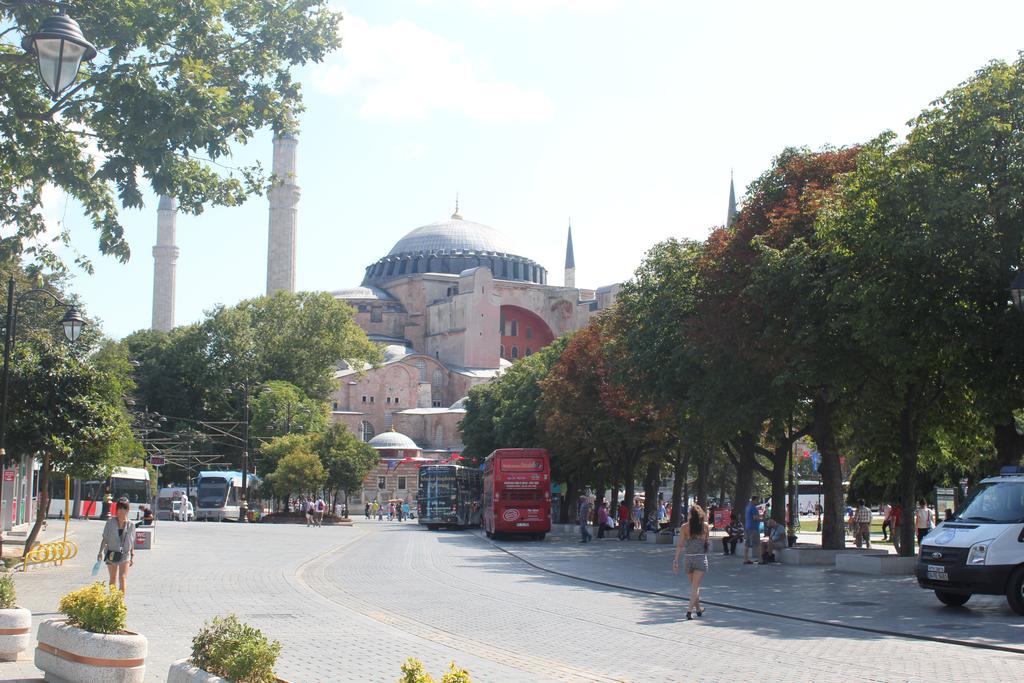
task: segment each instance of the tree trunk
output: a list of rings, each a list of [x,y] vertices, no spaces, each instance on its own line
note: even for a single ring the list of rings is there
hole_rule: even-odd
[[[660,480],[660,464],[657,460],[653,460],[647,464],[644,485],[645,499],[643,519],[641,523],[644,527],[648,519],[650,519],[656,510],[658,505],[657,496]]]
[[[710,461],[708,455],[705,451],[701,456],[697,463],[696,497],[698,503],[706,512],[708,508],[708,500]]]
[[[627,458],[623,473],[624,479],[624,500],[631,509],[634,503],[635,495],[635,482],[636,456],[631,454]]]
[[[996,451],[996,459],[997,471],[1004,466],[1013,465],[1019,465],[1024,454],[1024,436],[1018,433],[1015,419],[1011,412],[1007,411],[1003,416],[1003,422],[994,425],[994,444]]]
[[[844,508],[842,485],[842,474],[834,430],[833,418],[834,404],[830,402],[819,392],[814,398],[812,408],[814,420],[812,428],[813,439],[818,448],[820,458],[819,473],[821,477],[823,494],[822,529],[822,549],[841,549],[845,547]]]
[[[47,506],[47,497],[49,493],[49,480],[50,476],[51,462],[49,454],[44,453],[42,457],[42,466],[40,470],[39,489],[39,495],[37,499],[38,511],[35,521],[25,542],[23,553],[23,559],[32,548],[40,532],[44,519],[45,521],[47,511],[44,506]]]
[[[680,447],[677,451],[674,467],[674,475],[672,501],[672,508],[670,522],[672,530],[680,527],[681,512],[683,489],[689,464],[689,455],[679,455],[684,450]]]
[[[612,491],[610,503],[609,508],[609,513],[613,515],[616,513],[618,506],[619,484],[613,481],[612,485]]]
[[[786,525],[785,513],[786,507],[786,458],[788,449],[785,445],[781,445],[774,450],[771,460],[773,467],[770,477],[771,481],[772,519],[784,526]]]
[[[899,487],[901,504],[903,511],[902,520],[900,556],[915,556],[916,533],[915,514],[916,481],[917,475],[917,438],[914,420],[915,416],[911,399],[907,399],[900,415],[900,476]]]
[[[752,434],[744,430],[737,438],[738,453],[739,459],[736,469],[736,485],[733,506],[735,514],[742,514],[752,495],[754,475],[754,464],[755,442]]]
[[[560,519],[562,523],[571,523],[575,521],[577,514],[573,509],[579,507],[573,504],[577,501],[572,500],[577,497],[575,481],[571,478],[567,478],[566,487],[560,506]]]

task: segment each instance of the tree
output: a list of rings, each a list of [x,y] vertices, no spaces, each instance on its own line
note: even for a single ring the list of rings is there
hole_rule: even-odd
[[[131,254],[118,219],[118,206],[138,208],[144,203],[139,181],[144,178],[156,193],[176,197],[183,212],[200,213],[206,205],[236,205],[265,185],[259,165],[222,172],[221,159],[231,155],[232,143],[247,143],[257,130],[269,126],[276,132],[292,131],[302,108],[300,86],[291,79],[294,67],[321,60],[339,45],[337,31],[340,15],[330,10],[326,0],[232,0],[214,3],[185,3],[169,0],[128,3],[105,0],[75,5],[73,16],[103,57],[85,65],[76,85],[55,102],[47,102],[32,58],[10,43],[0,43],[0,225],[15,227],[16,233],[0,241],[0,257],[29,253],[55,264],[56,258],[37,238],[45,229],[40,209],[44,187],[51,183],[77,199],[98,234],[100,250],[123,261]],[[0,6],[0,36],[17,28],[23,34],[33,31],[51,11],[47,6]],[[60,238],[69,240],[66,228]]]
[[[250,431],[262,440],[297,432],[313,434],[326,430],[328,419],[326,403],[308,398],[296,387],[288,382],[273,380],[261,386],[251,401]]]
[[[103,478],[114,464],[112,445],[133,440],[119,390],[122,380],[112,372],[100,370],[74,356],[67,345],[53,342],[45,335],[22,336],[12,355],[9,402],[8,445],[12,453],[37,454],[40,458],[39,488],[47,492],[51,473],[55,472],[84,479]],[[40,511],[25,544],[26,552],[31,548],[45,519],[44,496],[39,496]]]
[[[295,451],[284,456],[277,465],[276,469],[268,478],[274,492],[279,498],[288,499],[292,494],[307,495],[312,495],[321,490],[327,478],[327,474],[318,457],[310,451]]]
[[[376,467],[379,461],[379,454],[372,446],[358,440],[355,436],[345,425],[335,423],[323,432],[315,436],[313,446],[327,472],[326,487],[334,492],[335,501],[339,490],[345,491],[346,499],[350,493],[359,489],[368,473]]]
[[[313,435],[293,433],[274,438],[260,447],[260,455],[257,461],[257,471],[263,476],[271,476],[282,459],[293,453],[300,452],[313,452]]]

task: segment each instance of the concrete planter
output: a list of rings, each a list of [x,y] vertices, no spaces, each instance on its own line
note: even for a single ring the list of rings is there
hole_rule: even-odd
[[[170,666],[167,679],[167,683],[233,683],[229,680],[209,673],[192,665],[189,659],[183,659],[175,662]],[[283,679],[277,678],[278,683],[289,683]]]
[[[52,683],[72,682],[77,683],[135,683],[143,681],[148,645],[145,637],[134,633],[108,634],[93,633],[67,624],[64,619],[51,619],[41,623],[38,630],[34,663],[36,667],[44,672],[46,680]]]
[[[29,648],[31,633],[31,613],[28,609],[20,608],[12,608],[8,609],[0,609],[0,661],[16,661],[19,654]]]

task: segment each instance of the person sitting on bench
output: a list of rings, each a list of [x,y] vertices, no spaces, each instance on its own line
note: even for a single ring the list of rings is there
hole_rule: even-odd
[[[729,525],[726,526],[725,530],[726,536],[722,538],[723,555],[735,555],[737,543],[742,542],[744,537],[744,531],[743,526],[738,519],[733,518]]]
[[[762,541],[761,548],[761,564],[776,562],[775,551],[786,547],[786,529],[774,519],[770,519],[768,523],[768,537]]]

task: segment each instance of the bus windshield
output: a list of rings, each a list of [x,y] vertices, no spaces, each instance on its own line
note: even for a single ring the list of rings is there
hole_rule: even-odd
[[[199,481],[197,489],[197,496],[199,508],[218,508],[224,506],[227,496],[227,481],[222,478],[204,478]]]
[[[987,484],[983,484],[978,487],[957,519],[966,522],[1013,523],[1024,523],[1024,482],[994,482]]]
[[[130,503],[137,504],[148,504],[150,495],[149,488],[149,482],[141,479],[128,479],[117,477],[111,477],[111,495],[114,501],[126,498]]]

